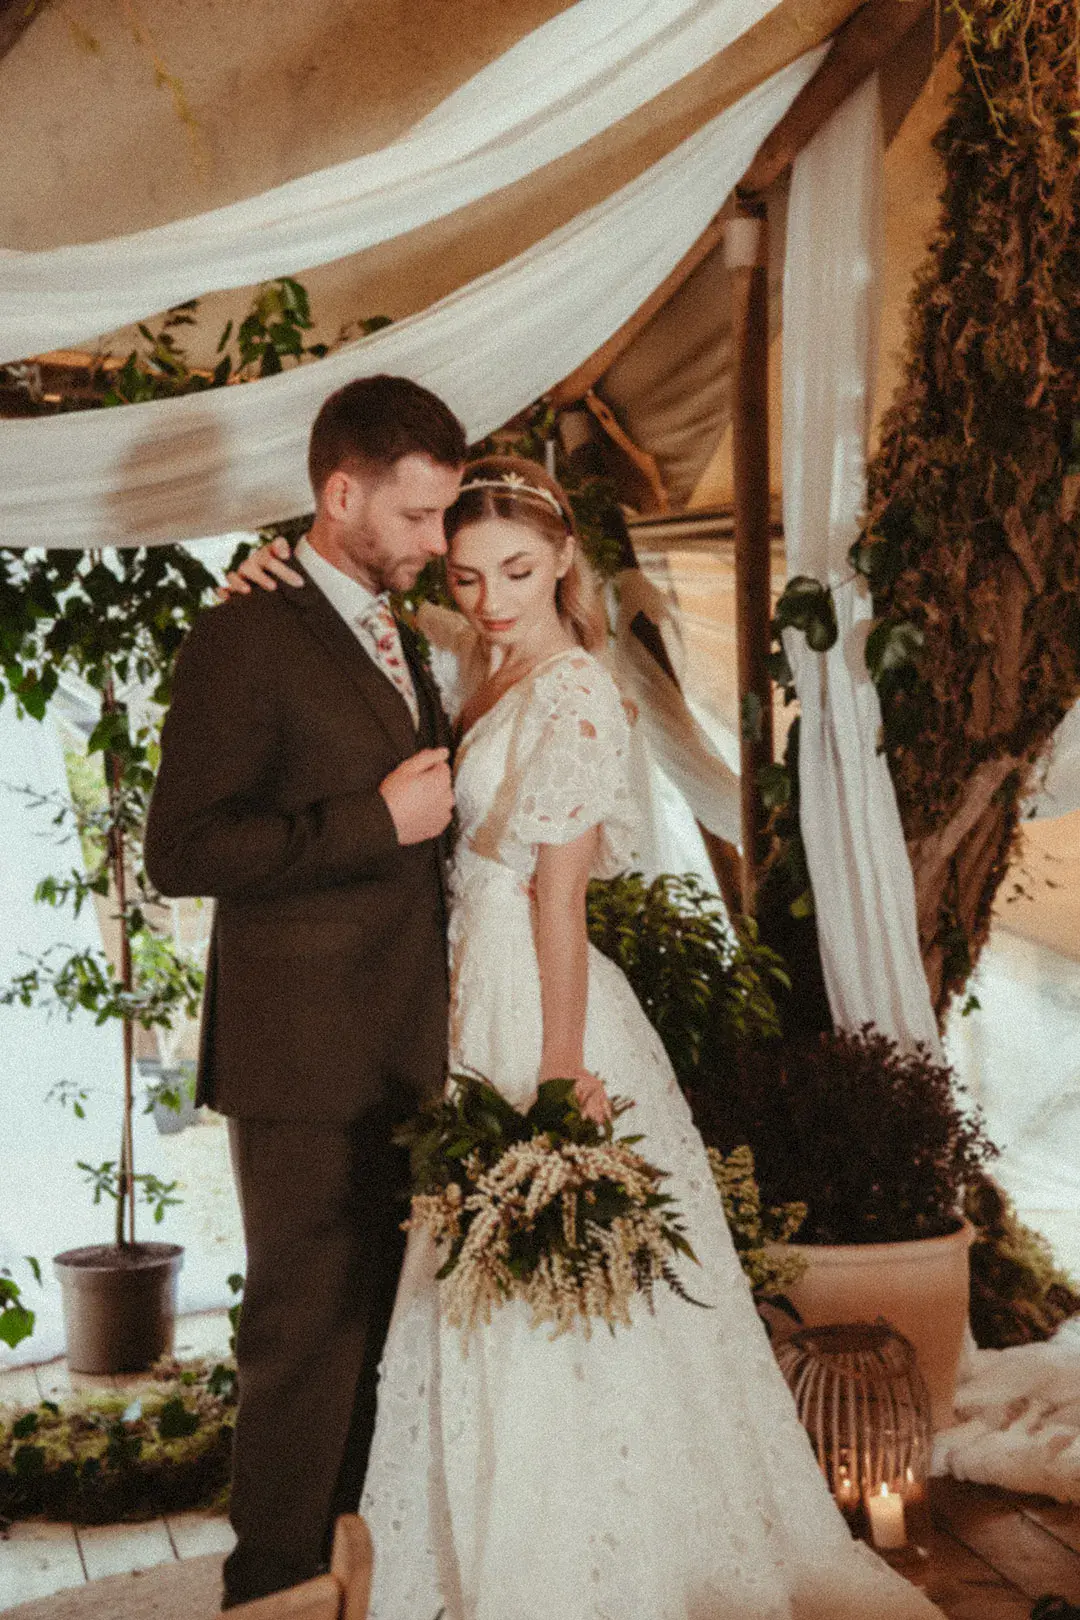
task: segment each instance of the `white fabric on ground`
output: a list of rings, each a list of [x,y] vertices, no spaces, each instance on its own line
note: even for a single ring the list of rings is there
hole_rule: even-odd
[[[956,1425],[935,1436],[933,1471],[1018,1492],[1042,1493],[1063,1502],[1080,1503],[1080,1319],[1065,1323],[1051,1342],[997,1351],[969,1350],[957,1390]]]
[[[852,1028],[869,1021],[906,1044],[921,1040],[937,1053],[938,1033],[918,945],[913,879],[887,763],[877,749],[881,720],[877,694],[865,666],[864,649],[872,608],[864,585],[852,583],[847,553],[857,535],[865,497],[866,446],[877,340],[882,140],[877,83],[873,77],[844,104],[794,164],[788,219],[784,283],[784,517],[788,575],[811,575],[833,588],[839,628],[838,641],[826,655],[813,652],[801,632],[784,632],[801,708],[799,769],[801,826],[814,891],[819,942],[830,1007],[838,1027]]]
[[[1080,1281],[1080,963],[996,926],[970,985],[980,1004],[965,1017],[955,1003],[947,1033],[947,1054],[965,1088],[985,1112],[988,1133],[1003,1151],[992,1172],[1016,1204],[1021,1218],[1051,1240],[1056,1260]],[[1015,1490],[1043,1492],[1063,1501],[1080,1502],[1080,1320],[1065,1323],[1051,1342],[997,1351],[967,1347],[957,1386],[956,1425],[935,1437],[935,1471]]]
[[[0,363],[94,338],[206,292],[242,287],[325,264],[445,216],[547,164],[589,140],[710,60],[773,9],[778,0],[641,0],[613,8],[609,0],[581,0],[532,32],[457,90],[399,140],[373,153],[330,167],[228,206],[119,238],[34,252],[0,252]]]
[[[825,54],[825,47],[801,57],[697,132],[639,178],[514,259],[417,315],[310,364],[259,381],[162,402],[0,423],[0,531],[7,546],[77,547],[150,544],[258,526],[310,508],[305,452],[311,423],[325,396],[356,376],[385,370],[411,376],[448,400],[475,439],[501,425],[585,360],[639,307],[696,240]]]

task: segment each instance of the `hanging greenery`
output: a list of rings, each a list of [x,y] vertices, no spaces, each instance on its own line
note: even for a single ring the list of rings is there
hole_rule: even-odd
[[[960,84],[936,145],[946,168],[941,217],[911,300],[905,382],[883,423],[880,448],[870,465],[867,518],[849,560],[872,592],[875,614],[864,652],[883,710],[883,735],[914,869],[924,963],[939,1016],[968,979],[988,933],[993,901],[1013,855],[1024,798],[1054,730],[1080,693],[1080,12],[1065,0],[954,0],[960,24]],[[775,834],[766,894],[804,919],[814,908],[798,822],[797,728],[784,760],[765,771],[760,782]],[[790,703],[796,696],[780,633],[796,629],[821,653],[838,635],[831,591],[815,579],[795,578],[776,604],[772,674]]]
[[[993,902],[1013,851],[1024,796],[1053,731],[1080,694],[1080,62],[1077,8],[1066,0],[968,0],[957,8],[961,23],[960,85],[936,144],[946,169],[940,222],[912,298],[905,382],[883,425],[880,448],[870,467],[868,517],[852,563],[868,578],[878,619],[866,653],[882,700],[885,743],[915,872],[923,953],[939,1013],[968,977],[987,936]]]

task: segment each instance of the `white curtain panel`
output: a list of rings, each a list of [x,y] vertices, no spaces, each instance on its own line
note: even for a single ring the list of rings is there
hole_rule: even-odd
[[[801,633],[784,633],[802,709],[799,755],[801,826],[814,891],[821,955],[832,1014],[838,1027],[853,1028],[869,1020],[905,1045],[920,1041],[940,1052],[937,1027],[919,952],[913,880],[888,767],[878,748],[881,709],[863,657],[872,604],[862,582],[853,582],[847,557],[865,502],[866,448],[877,341],[881,224],[882,133],[876,76],[850,97],[795,162],[789,207],[784,281],[783,365],[784,521],[789,575],[811,575],[833,588],[840,636],[828,654],[813,653]]]
[[[466,285],[423,312],[315,362],[266,379],[169,401],[0,423],[0,544],[17,547],[86,547],[175,541],[257,526],[310,508],[305,451],[312,420],[327,394],[357,376],[383,371],[411,376],[449,401],[474,439],[501,425],[585,360],[640,306],[699,236],[826,53],[823,46],[801,57],[702,128],[643,175],[502,267]]]
[[[555,160],[637,109],[720,52],[772,9],[778,0],[646,0],[614,6],[610,0],[579,0],[481,71],[399,140],[373,153],[316,172],[235,204],[119,238],[34,252],[0,251],[0,363],[97,337],[206,292],[242,287],[330,262],[449,214]]]
[[[1025,813],[1037,819],[1055,818],[1080,810],[1080,702],[1064,718],[1053,738],[1048,766],[1037,791],[1025,808]]]

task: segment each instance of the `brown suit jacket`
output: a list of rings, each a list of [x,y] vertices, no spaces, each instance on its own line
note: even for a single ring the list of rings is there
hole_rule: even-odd
[[[180,651],[147,829],[144,860],[151,880],[165,895],[216,897],[204,1006],[197,1098],[232,1116],[345,1125],[386,1100],[404,1113],[442,1084],[446,1061],[445,839],[402,848],[377,783],[420,747],[450,744],[449,727],[411,631],[402,633],[422,712],[418,735],[405,703],[316,585],[259,592],[201,614]]]

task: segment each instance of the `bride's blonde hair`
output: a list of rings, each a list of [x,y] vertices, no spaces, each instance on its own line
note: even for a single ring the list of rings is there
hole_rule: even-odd
[[[570,627],[579,643],[590,652],[599,650],[606,642],[607,626],[597,580],[584,556],[568,498],[560,484],[539,464],[527,458],[510,455],[489,455],[465,465],[460,495],[445,515],[446,538],[450,543],[459,530],[485,518],[496,517],[523,524],[556,549],[562,547],[569,538],[574,543],[570,568],[556,584],[556,604],[559,614]]]

